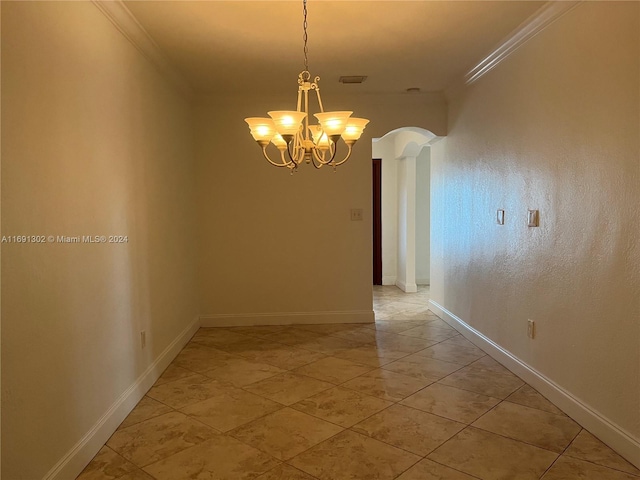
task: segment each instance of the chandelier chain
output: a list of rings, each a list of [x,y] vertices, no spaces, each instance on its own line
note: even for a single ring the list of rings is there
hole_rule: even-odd
[[[303,22],[303,26],[304,34],[303,32],[304,48],[304,59],[305,71],[309,72],[308,61],[308,48],[307,41],[308,43],[307,25],[308,27],[307,18],[307,0],[303,0],[303,15],[304,19]]]

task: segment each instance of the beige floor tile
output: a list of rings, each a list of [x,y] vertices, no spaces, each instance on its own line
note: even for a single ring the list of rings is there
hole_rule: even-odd
[[[417,378],[382,369],[377,369],[353,379],[343,384],[342,386],[369,395],[395,402],[397,402],[420,390],[434,381],[421,378]]]
[[[268,472],[256,478],[256,480],[315,480],[315,478],[289,465],[281,464]]]
[[[280,409],[282,405],[266,398],[245,391],[241,389],[234,388],[221,391],[212,397],[205,400],[188,406],[181,409],[182,412],[220,431],[225,432]]]
[[[483,357],[485,353],[478,353],[477,349],[471,349],[453,344],[439,343],[416,352],[416,355],[427,356],[439,360],[463,365],[467,365]]]
[[[226,386],[218,382],[205,376],[199,375],[187,377],[168,383],[153,387],[147,392],[147,396],[175,409],[179,409],[186,406],[209,398],[217,394],[217,393]]]
[[[401,321],[383,320],[378,320],[373,324],[367,325],[367,328],[375,329],[375,330],[392,333],[400,333],[415,327],[423,323],[422,321],[408,320]]]
[[[233,437],[270,455],[281,460],[286,460],[329,438],[343,430],[341,427],[290,408],[284,408],[278,411],[263,417],[229,432]]]
[[[330,334],[335,332],[352,330],[356,330],[368,325],[370,324],[355,323],[357,324],[319,324],[299,325],[295,325],[294,329],[295,328],[314,332],[319,333]]]
[[[388,318],[398,320],[421,320],[424,322],[426,322],[432,318],[433,318],[433,314],[426,309],[424,309],[423,312],[416,312],[412,310],[406,310],[401,312],[397,314],[389,315]]]
[[[453,469],[436,463],[428,459],[424,459],[412,467],[396,479],[399,480],[475,480],[475,478]]]
[[[180,451],[208,440],[218,435],[213,429],[178,412],[172,412],[131,426],[121,430],[116,431],[108,441],[107,446],[141,468],[145,466],[168,457]]]
[[[154,384],[154,386],[160,385],[184,378],[190,376],[197,374],[190,370],[185,369],[177,366],[172,363],[167,368],[158,379]]]
[[[130,462],[107,446],[103,446],[98,453],[86,467],[76,480],[107,480],[118,479],[127,474],[134,472],[138,469],[134,464]]]
[[[229,327],[228,330],[245,335],[256,337],[260,338],[286,329],[288,327],[284,325],[264,325],[262,326],[251,326],[233,327]]]
[[[444,340],[444,343],[452,343],[461,346],[469,348],[476,348],[482,351],[482,350],[470,341],[466,339],[463,335],[460,334],[458,335],[450,338],[446,340]]]
[[[422,325],[424,326],[419,326],[401,333],[401,335],[424,338],[438,342],[446,340],[459,334],[458,332],[449,327],[445,328],[428,325]]]
[[[466,425],[418,410],[400,405],[394,405],[358,423],[351,429],[353,430],[397,447],[422,456],[426,455],[467,426]]]
[[[443,328],[443,329],[452,328],[448,323],[439,318],[435,316],[428,320],[428,326]]]
[[[243,358],[238,356],[224,361],[221,365],[212,370],[205,371],[202,374],[217,381],[230,384],[237,387],[242,387],[287,371],[272,365]]]
[[[566,415],[559,415],[505,401],[501,403],[473,423],[474,427],[485,430],[549,450],[560,453],[567,447],[580,431],[581,427]]]
[[[336,387],[324,391],[292,405],[292,408],[344,427],[347,428],[383,409],[393,404],[385,400],[340,387]]]
[[[260,356],[262,352],[274,349],[282,348],[284,344],[282,344],[265,339],[265,335],[259,337],[246,335],[246,339],[228,344],[222,344],[218,345],[217,349],[236,356],[251,357]]]
[[[438,343],[429,339],[417,337],[404,336],[400,334],[391,334],[384,332],[378,333],[378,334],[378,335],[374,345],[382,351],[388,350],[408,354],[412,354]]]
[[[217,349],[197,344],[188,344],[178,355],[173,362],[174,365],[185,369],[200,373],[215,368],[225,360],[231,358],[229,354]]]
[[[226,345],[246,340],[248,336],[223,328],[200,328],[196,333],[191,340],[191,343],[196,343],[214,348],[220,345]]]
[[[495,398],[456,388],[435,383],[407,398],[400,403],[402,404],[460,422],[470,424],[501,401]]]
[[[563,414],[563,412],[530,386],[525,384],[505,399],[510,402],[546,411],[552,413]]]
[[[316,394],[324,390],[334,387],[331,383],[321,381],[307,376],[291,373],[285,373],[255,383],[245,387],[245,390],[255,394],[260,395],[284,405],[290,405]]]
[[[155,480],[155,479],[143,471],[139,469],[127,474],[123,476],[118,478],[117,480]]]
[[[395,354],[387,351],[381,352],[373,346],[369,345],[365,345],[353,349],[341,351],[334,354],[336,357],[352,361],[356,363],[378,367],[392,362],[407,355],[405,354]]]
[[[372,370],[372,367],[359,364],[346,360],[335,357],[327,357],[299,368],[292,372],[309,376],[319,380],[336,384],[340,384],[346,381],[363,374]]]
[[[394,335],[387,332],[379,332],[374,329],[363,327],[361,329],[348,331],[336,332],[331,335],[336,336],[361,344],[375,343],[379,337],[386,335]]]
[[[149,473],[157,480],[180,480],[184,479],[213,480],[238,480],[253,479],[277,465],[278,461],[272,457],[230,437],[223,435],[218,435],[213,438],[194,447],[184,450],[165,459],[148,466],[144,470]]]
[[[267,340],[292,346],[298,346],[304,349],[304,345],[309,342],[323,337],[327,334],[323,334],[306,330],[291,328],[286,329],[263,337]]]
[[[239,354],[252,360],[270,364],[286,370],[291,370],[318,360],[324,357],[323,354],[290,346],[279,344],[279,347],[272,347],[258,352],[244,353]]]
[[[556,459],[558,455],[549,451],[471,427],[468,427],[426,457],[436,462],[485,480],[538,480],[547,469]]]
[[[393,479],[421,459],[418,456],[363,435],[347,430],[308,450],[289,461],[293,466],[322,480],[382,480]]]
[[[569,457],[562,455],[542,478],[542,480],[636,480],[639,478],[617,470],[608,468],[588,462],[575,458]]]
[[[172,408],[145,395],[121,424],[118,428],[121,429],[154,417],[159,416],[172,411]]]
[[[406,294],[395,287],[373,287],[377,323],[233,327],[200,329],[86,469],[79,480],[257,479],[262,480],[362,479],[439,480],[499,479],[514,480],[538,479],[549,467],[545,479],[640,480],[639,471],[583,429],[558,459],[557,454],[577,427],[556,407],[428,310],[429,289],[420,286],[417,294]],[[282,464],[268,452],[287,459],[292,465]],[[251,447],[230,434],[244,435]],[[171,406],[185,410],[193,417],[171,410]],[[481,427],[465,427],[448,419]],[[352,426],[349,430],[331,422]],[[447,373],[455,364],[459,370]],[[534,446],[553,448],[556,452]]]
[[[340,337],[326,335],[314,340],[308,342],[304,345],[304,349],[326,355],[333,355],[346,350],[356,348],[362,345],[361,343],[357,343]]]
[[[403,358],[395,362],[382,366],[381,368],[417,378],[422,378],[428,380],[436,380],[446,376],[460,369],[461,365],[434,359],[429,357],[419,356],[414,354]]]
[[[586,430],[582,430],[567,449],[563,455],[577,458],[638,476],[640,476],[640,470],[632,465],[606,445]]]
[[[442,379],[439,383],[471,391],[496,398],[504,399],[525,383],[513,374],[503,374],[467,367],[464,368]]]
[[[511,373],[508,369],[488,355],[486,355],[481,358],[470,364],[469,363],[469,367],[476,368],[493,372],[507,374]]]
[[[376,318],[381,317],[379,318],[386,317],[391,317],[400,315],[407,307],[394,301],[390,301],[392,302],[387,302],[376,309]]]

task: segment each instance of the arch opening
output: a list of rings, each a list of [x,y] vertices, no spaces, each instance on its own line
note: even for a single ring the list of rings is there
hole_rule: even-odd
[[[395,285],[406,292],[417,292],[418,285],[428,285],[430,281],[430,146],[442,138],[423,128],[410,126],[392,130],[379,138],[373,139],[372,150],[373,158],[381,160],[381,184],[380,233],[382,273],[381,285]]]

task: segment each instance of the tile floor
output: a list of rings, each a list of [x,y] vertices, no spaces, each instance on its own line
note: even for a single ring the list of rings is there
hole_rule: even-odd
[[[609,449],[524,382],[490,358],[427,309],[428,286],[413,294],[405,294],[395,287],[374,287],[375,324],[340,324],[200,329],[78,478],[82,480],[137,480],[228,479],[289,480],[336,479],[463,480],[467,479],[640,480],[640,471]]]

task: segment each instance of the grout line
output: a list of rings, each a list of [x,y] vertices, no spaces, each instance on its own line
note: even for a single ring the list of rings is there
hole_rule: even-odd
[[[463,365],[457,363],[428,356],[419,355],[419,353],[441,343],[445,343],[453,348],[467,349],[471,348],[448,341],[455,337],[449,337],[434,344],[411,353],[403,352],[402,356],[382,365],[375,366],[339,357],[341,351],[332,353],[320,352],[305,349],[299,345],[292,345],[280,342],[271,338],[237,332],[240,335],[244,336],[248,339],[260,340],[260,342],[270,342],[296,350],[304,351],[322,355],[322,357],[291,369],[284,369],[284,372],[274,374],[246,385],[240,386],[229,384],[230,387],[241,390],[251,394],[279,404],[280,408],[255,418],[247,422],[237,426],[227,432],[223,432],[201,421],[197,418],[187,414],[187,417],[220,434],[236,440],[257,450],[262,451],[262,450],[239,439],[231,435],[231,432],[276,413],[286,408],[305,414],[323,421],[340,427],[342,430],[286,460],[281,460],[266,452],[263,452],[281,463],[277,465],[290,465],[288,462],[323,443],[343,433],[348,430],[353,433],[385,444],[397,449],[407,452],[425,459],[432,453],[446,444],[468,428],[476,429],[484,432],[527,445],[556,454],[556,458],[542,475],[543,478],[556,463],[560,457],[565,456],[568,449],[579,435],[584,429],[581,428],[571,441],[566,445],[561,453],[556,452],[525,441],[509,437],[509,436],[493,432],[473,425],[477,421],[494,410],[500,405],[505,402],[533,409],[554,415],[559,416],[559,414],[528,405],[521,404],[507,400],[510,395],[519,390],[524,386],[529,384],[525,382],[516,375],[508,371],[504,373],[471,366],[476,362],[483,358],[487,355],[483,350],[476,347],[486,355]],[[417,454],[406,449],[355,430],[354,429],[358,425],[376,415],[380,414],[386,410],[396,405],[422,412],[450,421],[463,425],[463,428],[425,455]],[[419,381],[425,381],[426,379],[419,377],[396,372],[384,368],[413,355],[417,355],[424,358],[426,363],[429,359],[437,361],[449,363],[461,366],[459,368],[419,389],[412,393],[398,400],[390,400],[387,398],[382,398],[344,385],[357,378],[368,376],[372,371],[381,370]],[[447,387],[469,392],[498,400],[498,403],[479,416],[470,423],[462,422],[414,407],[402,404],[403,401],[436,384]],[[338,387],[344,389],[354,392],[362,396],[390,402],[390,404],[358,421],[349,427],[345,427],[334,422],[318,416],[317,414],[308,413],[294,408],[294,405],[327,391]],[[283,374],[291,374],[301,376],[330,384],[330,386],[320,391],[289,405],[285,405],[279,402],[273,400],[263,395],[248,391],[244,388]],[[514,376],[524,383],[519,386],[504,398],[493,397],[476,391],[449,385],[440,382],[450,376],[466,368],[485,372],[489,378],[496,376]],[[310,375],[295,371],[301,368],[327,358],[332,357],[347,361],[353,364],[369,368],[369,370],[337,384],[318,379]],[[270,365],[282,369],[282,367],[268,362],[256,360],[255,358],[247,357],[241,354],[228,352],[212,346],[195,341],[192,339],[185,346],[193,344],[240,359]],[[365,346],[370,347],[378,347],[377,341],[374,340],[368,343],[363,343],[335,334],[342,332],[319,333],[317,339],[328,338],[340,339],[358,344],[354,349]],[[382,333],[388,335],[390,339],[403,338],[413,338],[422,340],[431,341],[431,339],[413,335],[406,335],[401,333],[422,326],[418,325],[401,332],[397,332],[379,331],[374,329],[370,329],[366,326],[360,327],[369,329],[377,334]],[[566,457],[574,458],[580,461],[584,461],[600,467],[634,476],[638,475],[577,457],[566,455]],[[204,373],[197,372],[189,368],[181,366],[179,367],[195,375],[200,375],[205,377],[210,380],[216,381],[216,379],[208,376]],[[171,406],[162,401],[149,396],[149,398],[171,409],[172,412],[177,412],[184,414],[182,411]],[[430,320],[415,319],[417,320],[405,319],[397,320],[397,322],[430,322],[438,320],[438,316]],[[171,412],[165,414],[155,415],[125,427],[128,428]],[[162,386],[170,383],[187,379],[194,375],[188,375],[156,386]],[[395,478],[412,468],[422,460],[419,460],[393,478]],[[461,471],[448,465],[428,459],[435,463],[457,471]],[[281,328],[286,331],[292,328],[296,329],[297,325],[286,325]],[[117,452],[104,444],[112,450],[120,457],[124,458]],[[267,335],[275,335],[280,332],[272,332]],[[394,320],[382,320],[386,322],[394,322]],[[396,352],[392,347],[389,351]],[[233,327],[229,330],[227,326],[228,331],[233,331]],[[206,398],[195,403],[207,400]],[[143,468],[136,465],[137,468],[142,469]],[[169,365],[179,366],[172,363]],[[563,411],[562,415],[567,415]],[[313,333],[318,332],[306,331]]]

